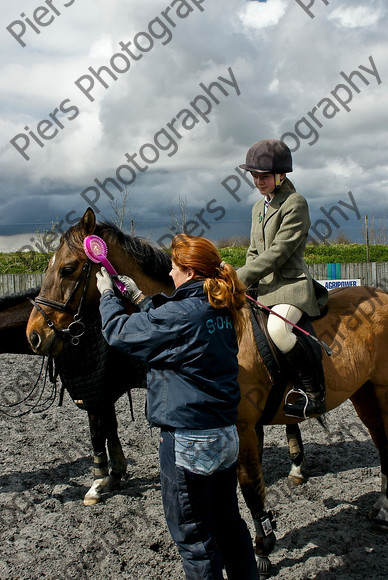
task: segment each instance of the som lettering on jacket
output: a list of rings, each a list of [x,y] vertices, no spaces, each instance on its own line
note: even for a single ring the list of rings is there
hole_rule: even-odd
[[[219,315],[214,318],[210,318],[206,321],[206,325],[208,329],[208,332],[211,334],[218,330],[233,329],[232,320],[230,316],[221,316]]]

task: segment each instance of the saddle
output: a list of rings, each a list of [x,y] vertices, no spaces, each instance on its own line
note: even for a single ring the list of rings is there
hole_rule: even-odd
[[[272,340],[267,330],[268,312],[255,305],[250,303],[250,314],[255,341],[259,352],[273,385],[268,396],[264,410],[257,426],[269,424],[275,415],[279,408],[283,399],[287,385],[291,380],[295,388],[301,388],[299,377],[296,375],[283,354],[276,346]],[[311,355],[316,362],[316,366],[322,374],[323,381],[322,356],[322,352],[320,346],[314,341],[307,336],[301,334],[297,335],[304,341],[308,348]],[[315,336],[316,335],[308,315],[303,315],[298,325],[304,330]]]

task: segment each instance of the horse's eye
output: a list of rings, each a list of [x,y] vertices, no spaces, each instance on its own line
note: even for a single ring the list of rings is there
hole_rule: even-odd
[[[63,277],[70,275],[75,271],[75,268],[72,266],[65,266],[60,269],[60,275]]]

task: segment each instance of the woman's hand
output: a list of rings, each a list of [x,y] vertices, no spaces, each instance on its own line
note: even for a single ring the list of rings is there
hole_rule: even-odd
[[[117,275],[117,279],[125,285],[126,291],[123,295],[131,301],[131,302],[136,304],[141,301],[144,297],[141,291],[138,287],[133,279],[127,276]]]
[[[107,271],[104,267],[102,267],[100,272],[97,272],[96,275],[97,283],[97,287],[101,295],[105,292],[109,290],[113,290],[113,284],[111,279]]]

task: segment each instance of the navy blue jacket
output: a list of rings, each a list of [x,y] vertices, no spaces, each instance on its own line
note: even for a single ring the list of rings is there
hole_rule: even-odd
[[[235,424],[237,417],[237,408],[240,398],[240,392],[237,380],[238,368],[237,355],[238,349],[236,335],[229,310],[212,308],[203,292],[203,281],[193,281],[178,287],[171,297],[161,294],[143,300],[139,306],[142,311],[127,316],[121,299],[107,291],[101,298],[100,307],[103,334],[108,343],[123,352],[147,364],[147,417],[151,424],[176,428],[209,429]]]

